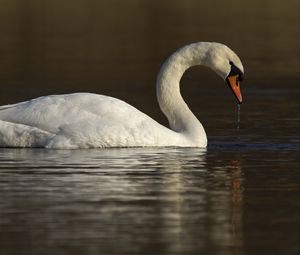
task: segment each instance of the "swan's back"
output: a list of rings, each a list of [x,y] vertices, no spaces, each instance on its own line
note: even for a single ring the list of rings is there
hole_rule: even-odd
[[[109,121],[123,121],[125,117],[123,112],[131,112],[135,116],[142,117],[139,111],[123,101],[111,97],[87,93],[73,93],[75,94],[59,95],[54,95],[42,97],[10,106],[5,106],[0,109],[0,119],[5,121],[22,124],[39,128],[45,131],[56,133],[61,126],[81,122],[79,121],[90,119],[105,118],[109,117]]]

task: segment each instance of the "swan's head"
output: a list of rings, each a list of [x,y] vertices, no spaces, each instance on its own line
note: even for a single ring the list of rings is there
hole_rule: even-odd
[[[242,103],[242,97],[240,87],[240,82],[243,80],[244,70],[243,66],[238,56],[229,48],[225,45],[218,43],[210,43],[205,56],[205,60],[209,67],[210,67],[220,76],[225,80],[237,99],[240,104]]]

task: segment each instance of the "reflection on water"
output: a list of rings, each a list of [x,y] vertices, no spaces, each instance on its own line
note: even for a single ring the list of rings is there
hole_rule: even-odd
[[[271,147],[261,152],[255,161],[248,148],[228,147],[225,152],[221,147],[214,145],[207,150],[193,149],[119,149],[97,150],[79,150],[7,149],[0,149],[0,226],[1,232],[0,241],[3,254],[14,254],[21,250],[23,254],[70,254],[76,252],[85,254],[244,254],[247,250],[259,255],[263,247],[265,252],[271,251],[274,246],[281,247],[289,243],[290,251],[296,251],[296,240],[288,237],[278,227],[286,226],[292,234],[295,229],[295,205],[290,204],[296,197],[297,181],[291,179],[295,166],[293,158],[286,160],[285,165],[290,169],[290,173],[281,172],[281,176],[273,187],[277,198],[273,200],[273,195],[262,191],[252,201],[253,191],[265,186],[274,185],[271,177],[278,174],[277,170],[261,171],[262,179],[257,175],[255,184],[251,183],[255,178],[245,183],[247,176],[245,169],[253,169],[253,165],[261,164],[262,169],[269,166],[259,162],[265,157],[270,158],[270,153],[280,157],[281,153],[275,153]],[[248,214],[256,214],[258,209],[263,214],[268,213],[272,220],[276,220],[266,231],[260,228],[258,224],[267,224]],[[284,208],[279,215],[270,212],[263,205]],[[281,243],[267,244],[275,238],[281,238]],[[265,240],[264,246],[259,245],[258,235]],[[280,191],[290,195],[288,200],[280,195]],[[246,198],[244,191],[247,187]]]
[[[206,151],[197,149],[158,149],[110,149],[105,150],[54,151],[40,150],[1,150],[1,217],[2,241],[8,250],[28,250],[30,254],[39,254],[42,250],[51,254],[55,248],[56,254],[63,254],[65,248],[69,253],[84,246],[84,252],[100,251],[104,254],[119,254],[140,252],[142,254],[188,254],[198,251],[228,251],[232,251],[231,246],[238,250],[238,254],[243,254],[240,249],[243,243],[241,231],[241,210],[242,192],[240,188],[241,178],[241,169],[238,161],[229,161],[209,172],[206,159]]]
[[[238,160],[233,160],[230,173],[231,187],[232,209],[232,214],[231,218],[232,226],[231,224],[232,230],[231,229],[232,233],[233,242],[232,246],[235,247],[233,254],[243,254],[243,244],[244,246],[242,231],[242,197],[243,199],[242,192],[242,181],[241,162]]]

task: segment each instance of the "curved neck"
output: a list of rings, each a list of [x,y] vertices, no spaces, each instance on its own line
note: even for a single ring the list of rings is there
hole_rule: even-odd
[[[161,109],[168,119],[169,123],[171,129],[177,132],[183,133],[195,139],[200,136],[206,138],[204,130],[201,124],[191,111],[183,99],[180,92],[180,81],[183,74],[190,67],[197,65],[204,64],[205,54],[206,50],[205,43],[196,43],[184,47],[180,49],[168,58],[163,65],[159,73],[157,80],[157,97]]]

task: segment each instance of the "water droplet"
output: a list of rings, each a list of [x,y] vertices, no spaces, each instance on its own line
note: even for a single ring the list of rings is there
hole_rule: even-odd
[[[240,104],[237,104],[238,107],[237,112],[237,141],[240,142],[240,119],[241,111]]]
[[[238,108],[237,115],[237,131],[239,131],[240,127],[240,104],[237,104]]]

